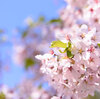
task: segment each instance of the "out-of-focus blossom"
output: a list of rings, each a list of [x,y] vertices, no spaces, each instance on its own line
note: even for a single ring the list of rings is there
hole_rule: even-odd
[[[54,96],[50,99],[61,99],[59,97],[55,96]]]
[[[20,99],[17,95],[16,91],[15,93],[14,90],[10,89],[5,85],[4,85],[0,87],[0,93],[3,93],[5,98],[3,99]]]
[[[27,80],[29,81],[25,80],[18,86],[18,94],[22,99],[26,99],[30,98],[35,99],[50,99],[51,95],[48,91],[44,90],[42,87],[38,87],[35,85],[34,85],[32,80]]]
[[[26,51],[25,46],[21,45],[17,45],[15,46],[14,47],[14,54],[13,59],[14,57],[15,63],[16,63],[20,64],[24,62],[22,61],[24,61],[26,56],[25,51],[26,53],[25,49]]]

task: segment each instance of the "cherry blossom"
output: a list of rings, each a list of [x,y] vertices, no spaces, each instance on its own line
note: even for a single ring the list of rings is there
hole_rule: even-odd
[[[45,74],[50,85],[54,87],[57,91],[58,93],[58,97],[55,96],[52,98],[57,99],[64,99],[64,97],[71,99],[79,99],[89,96],[87,95],[91,95],[93,96],[95,91],[98,90],[100,91],[100,78],[99,74],[100,62],[100,54],[99,56],[100,50],[100,41],[99,22],[99,9],[100,9],[99,5],[100,0],[79,0],[81,1],[75,0],[68,0],[68,6],[67,6],[63,9],[62,9],[60,18],[63,22],[63,26],[64,27],[60,28],[59,27],[54,30],[55,32],[55,36],[57,39],[57,41],[53,41],[51,44],[52,52],[54,53],[49,53],[49,52],[43,55],[37,55],[36,58],[40,60],[41,60],[42,64],[41,70],[43,74]]]

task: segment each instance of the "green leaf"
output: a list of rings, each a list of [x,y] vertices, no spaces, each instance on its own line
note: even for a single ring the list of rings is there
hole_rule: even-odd
[[[67,52],[67,56],[70,58],[74,58],[72,57],[74,56],[71,51],[72,49],[71,50],[72,46],[71,42],[68,42]]]
[[[41,84],[37,87],[40,89],[42,89],[42,84]]]
[[[100,93],[99,92],[95,92],[94,96],[90,96],[90,95],[86,98],[83,99],[100,99]]]
[[[29,95],[29,98],[27,99],[32,99]]]
[[[45,21],[45,17],[44,16],[40,16],[38,20],[40,22],[44,22]]]
[[[73,58],[74,55],[72,54],[70,50],[67,50],[67,55],[69,58]]]
[[[74,58],[72,57],[74,56],[71,52],[72,45],[71,42],[68,42],[68,44],[66,43],[64,43],[59,40],[57,41],[53,41],[51,44],[50,48],[58,47],[63,48],[64,48],[66,49],[62,52],[60,49],[59,52],[62,53],[67,53],[67,57],[72,58]],[[68,45],[68,46],[67,47],[67,45]]]
[[[53,19],[48,22],[50,23],[61,23],[62,22],[61,19],[57,18],[59,19]]]
[[[25,68],[27,69],[35,64],[35,61],[33,59],[29,58],[28,57],[25,61]]]
[[[0,29],[0,33],[4,33],[4,30]]]
[[[27,31],[24,31],[22,35],[23,38],[27,36],[28,32],[27,34]]]
[[[68,42],[68,48],[69,50],[72,46],[71,42]]]
[[[100,43],[97,44],[100,49]]]
[[[60,53],[66,53],[67,52],[67,48],[62,52],[63,51],[59,50]]]
[[[53,41],[51,44],[50,48],[58,47],[65,48],[67,47],[67,44],[62,42],[59,40],[57,41]]]
[[[6,98],[3,92],[1,92],[0,95],[0,99],[6,99]]]

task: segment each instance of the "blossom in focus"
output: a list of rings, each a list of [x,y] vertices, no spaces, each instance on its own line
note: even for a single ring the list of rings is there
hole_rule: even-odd
[[[80,8],[82,12],[78,15],[80,17],[74,17],[74,16],[76,12],[74,12],[75,7],[79,7],[78,5],[71,5],[72,6],[73,6],[71,11],[70,9],[71,9],[70,5],[67,7],[69,7],[69,9],[66,7],[63,11],[63,14],[61,14],[61,18],[66,25],[63,26],[63,28],[56,28],[55,31],[56,36],[58,40],[59,41],[53,41],[51,44],[51,48],[53,48],[54,53],[49,53],[42,55],[37,55],[36,58],[42,61],[42,65],[41,70],[43,73],[47,75],[47,79],[53,87],[57,90],[58,94],[58,96],[65,96],[68,98],[69,95],[71,99],[73,96],[75,99],[79,99],[85,97],[86,97],[89,95],[94,95],[95,90],[99,90],[100,82],[99,70],[100,66],[100,54],[99,56],[100,50],[100,33],[99,33],[97,25],[91,26],[91,24],[82,24],[80,28],[80,24],[76,22],[80,19],[82,20],[82,16],[86,16],[84,12],[83,14],[83,7],[85,10],[85,6],[90,4],[91,5],[93,4],[91,3],[86,1],[85,0]],[[91,15],[90,14],[89,21],[89,22],[86,19],[88,18],[84,18],[83,21],[87,23],[91,22],[92,22],[92,19],[90,19]],[[72,20],[69,22],[68,23],[70,16],[72,16]],[[97,12],[96,11],[94,12],[93,12],[96,16]],[[79,4],[78,1],[76,0],[76,4]],[[69,10],[68,11],[64,11],[67,8]],[[67,15],[69,15],[69,18],[67,18]],[[97,6],[97,10],[98,10],[99,7]],[[95,2],[96,4],[97,5],[97,2]],[[91,13],[92,13],[92,12],[88,12]],[[70,24],[71,22],[71,26]]]

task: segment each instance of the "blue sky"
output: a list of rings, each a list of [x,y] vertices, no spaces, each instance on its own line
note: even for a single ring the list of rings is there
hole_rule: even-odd
[[[58,9],[62,6],[63,2],[60,2],[63,0],[57,0],[59,1],[58,5],[54,4],[54,0],[0,0],[0,27],[3,27],[7,29],[8,30],[15,28],[17,26],[22,26],[23,24],[23,20],[29,16],[31,16],[36,19],[39,15],[43,15],[45,16],[49,19],[55,17],[57,17],[58,13],[57,15],[57,9]]]
[[[0,28],[6,29],[5,30],[10,40],[11,38],[12,40],[13,35],[12,37],[12,30],[17,27],[23,27],[24,25],[24,20],[29,16],[36,20],[40,15],[44,15],[47,19],[50,19],[58,17],[58,11],[64,4],[63,0],[58,0],[57,4],[54,3],[54,0],[4,0],[0,0]],[[18,83],[22,78],[25,74],[23,68],[19,67],[14,65],[12,61],[10,59],[10,64],[11,69],[10,72],[6,73],[7,72],[3,72],[2,78],[0,79],[0,83],[4,83],[10,86],[11,87],[12,87]],[[5,53],[7,49],[9,53],[12,54],[12,44],[10,43],[6,43],[0,47],[1,49],[2,52],[3,50],[2,56],[6,56],[6,54]],[[12,58],[9,55],[7,56],[9,59]],[[56,2],[57,0],[55,0]]]

